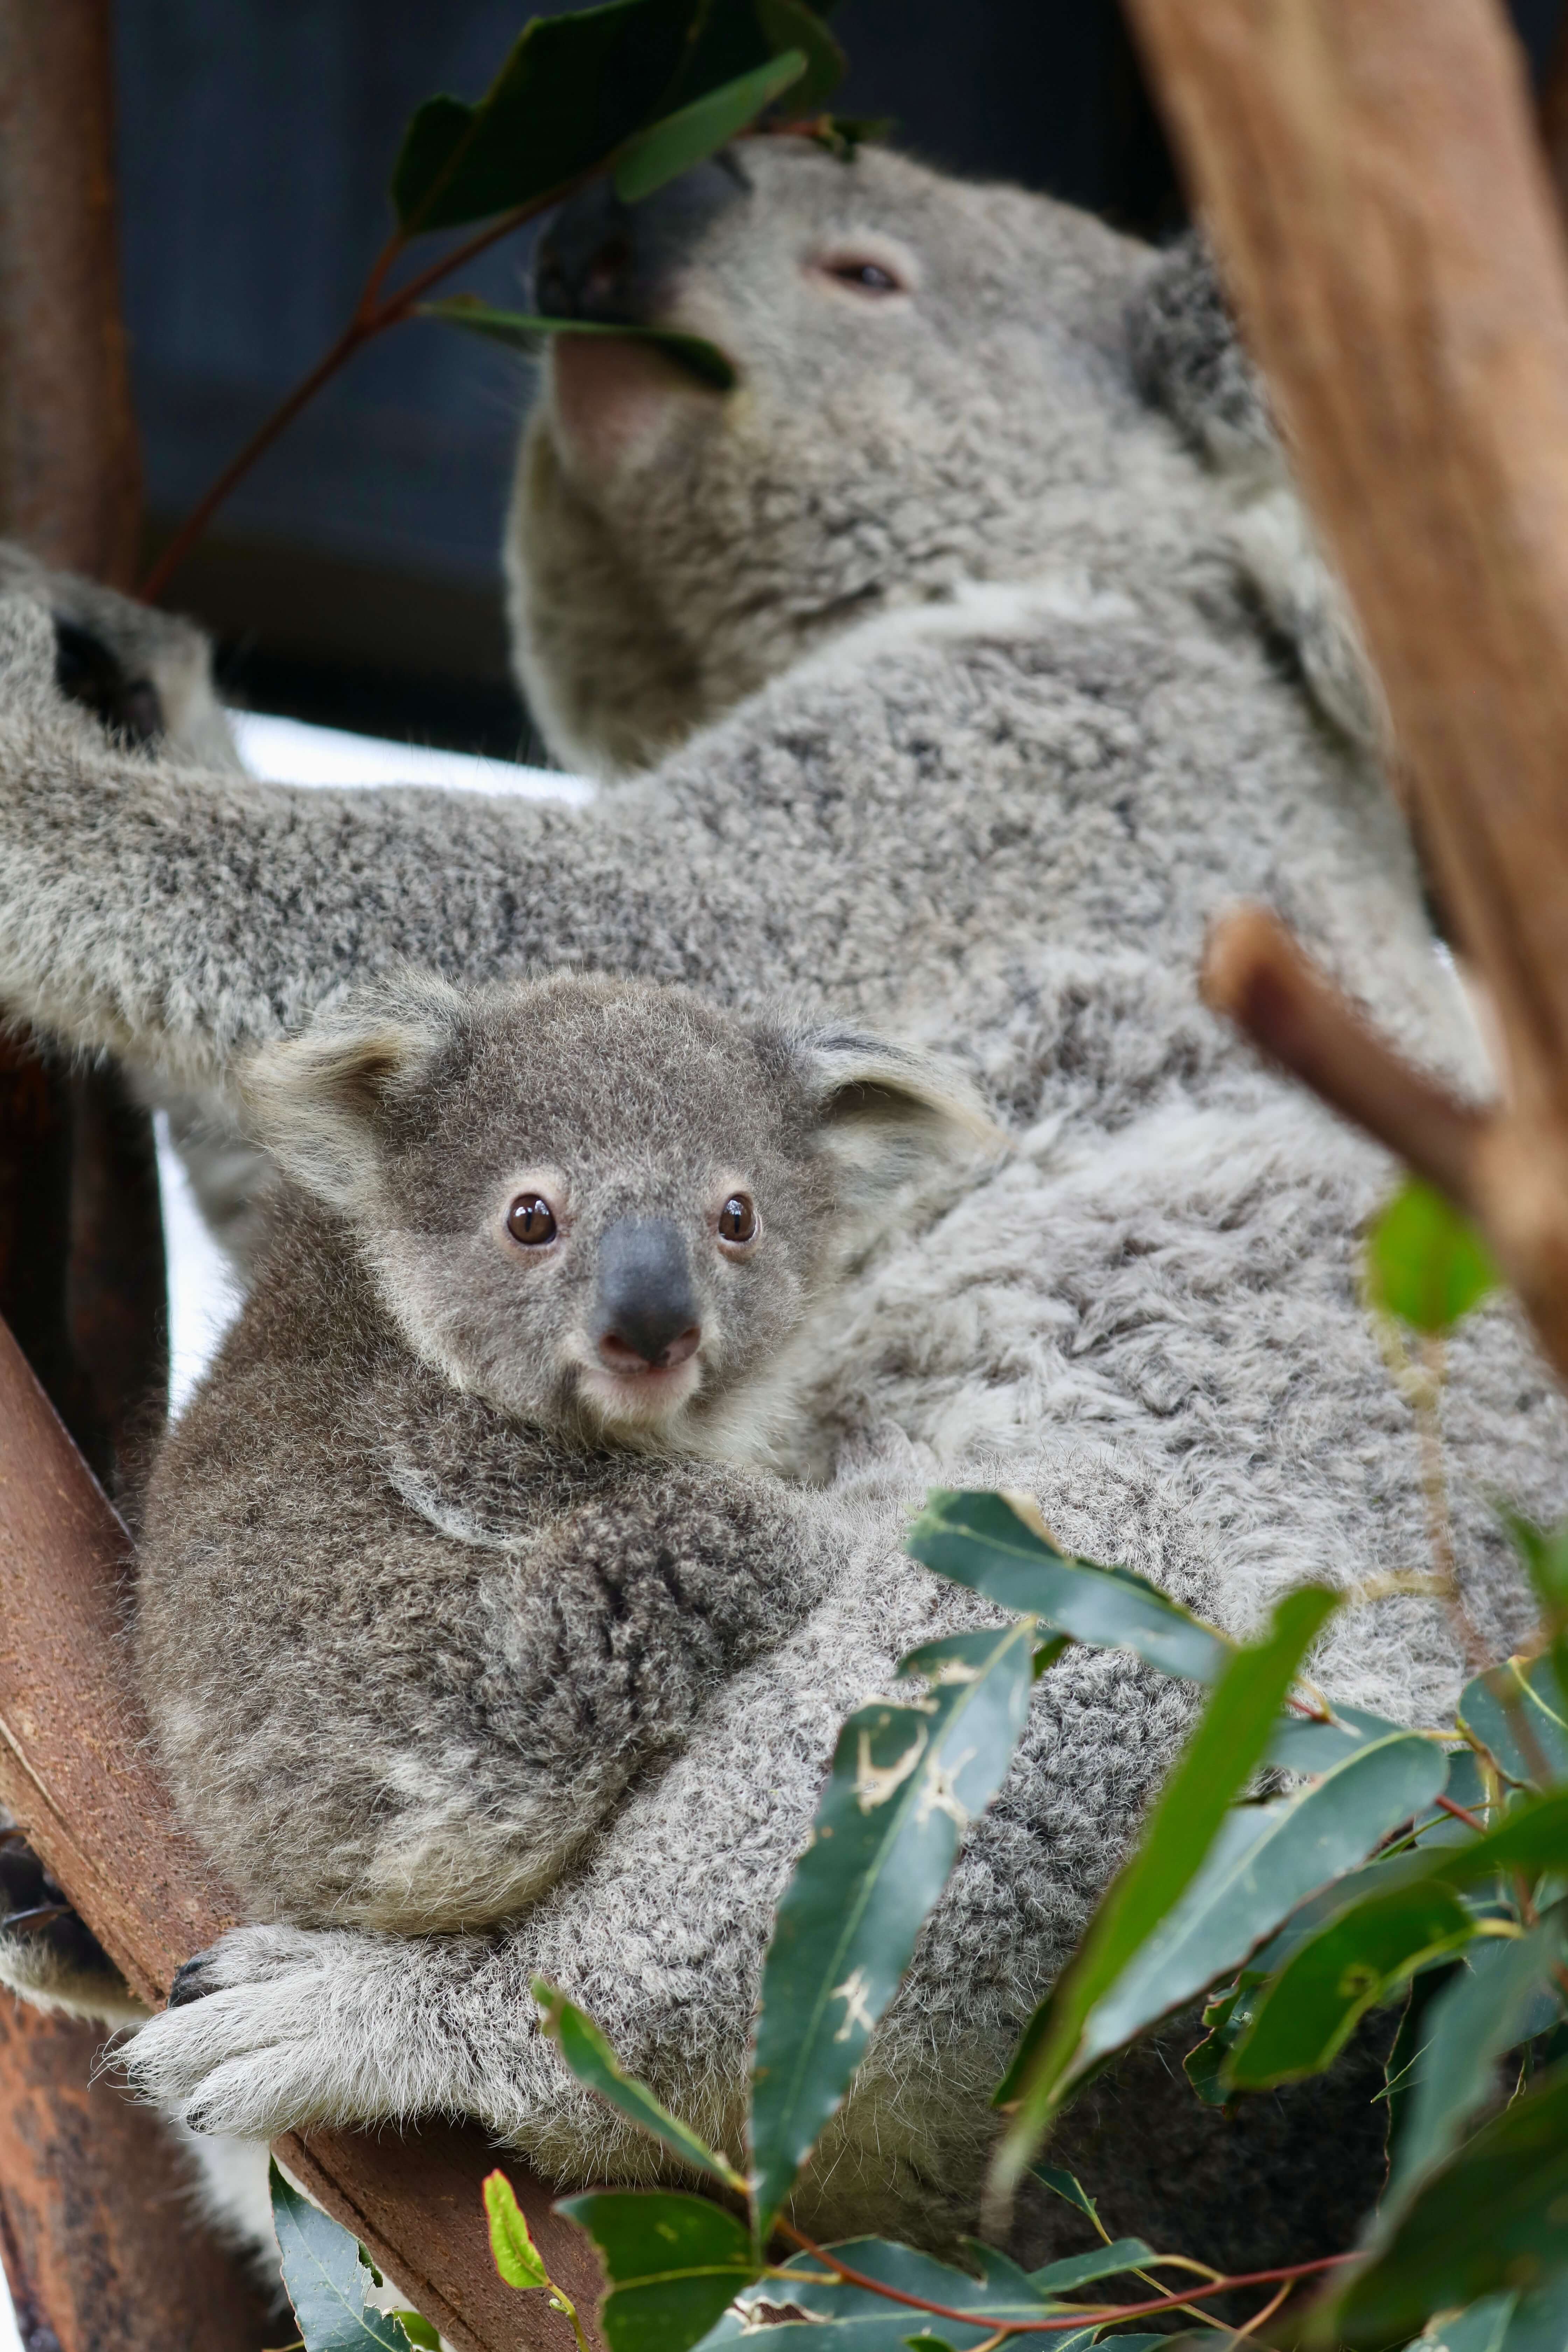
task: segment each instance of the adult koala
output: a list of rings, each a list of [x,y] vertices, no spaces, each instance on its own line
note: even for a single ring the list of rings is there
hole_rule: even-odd
[[[221,2132],[467,2108],[563,2180],[637,2175],[648,2150],[565,2079],[525,1996],[539,1972],[586,2004],[670,2105],[733,2145],[759,1956],[840,1717],[965,1606],[898,1554],[900,1511],[934,1470],[1030,1488],[1067,1542],[1132,1563],[1234,1630],[1251,1627],[1285,1583],[1409,1572],[1427,1558],[1416,1440],[1356,1305],[1354,1229],[1388,1178],[1381,1158],[1266,1072],[1199,1007],[1194,976],[1206,917],[1241,892],[1268,897],[1409,1053],[1473,1087],[1485,1080],[1457,992],[1434,960],[1410,849],[1363,749],[1327,725],[1260,615],[1230,541],[1240,497],[1140,387],[1160,358],[1158,259],[1077,212],[1007,189],[963,186],[878,150],[844,163],[806,142],[752,141],[626,215],[588,196],[559,221],[542,258],[546,299],[712,335],[737,361],[740,388],[721,398],[634,342],[561,341],[524,443],[509,551],[521,675],[561,756],[616,781],[585,811],[405,793],[301,793],[109,751],[55,696],[45,628],[25,604],[0,607],[0,994],[13,1010],[188,1088],[223,1093],[248,1046],[289,1032],[342,983],[409,957],[471,980],[563,963],[689,981],[739,1006],[779,996],[891,1024],[969,1060],[1016,1148],[866,1262],[804,1385],[802,1462],[837,1460],[845,1556],[834,1590],[709,1705],[683,1752],[620,1802],[585,1857],[525,1915],[493,1932],[397,1939],[315,1923],[240,1928],[201,1964],[202,1998],[152,2022],[132,2045],[132,2071],[173,2109]],[[819,2231],[875,2225],[928,2237],[967,2221],[993,2122],[984,2101],[1023,2016],[1058,1970],[1190,1717],[1191,1695],[1114,1653],[1071,1652],[1040,1684],[1020,1761],[967,1849],[799,2208]],[[1378,2130],[1365,2072],[1216,2119],[1157,2051],[1088,2094],[1058,2142],[1123,2228],[1239,2268],[1344,2245],[1378,2180]],[[1495,1307],[1461,1336],[1447,1413],[1456,1538],[1471,1613],[1500,1646],[1526,1616],[1482,1485],[1545,1517],[1563,1507],[1563,1416],[1510,1309]],[[1421,1721],[1452,1700],[1461,1664],[1440,1612],[1407,1597],[1342,1619],[1313,1669],[1336,1696]]]

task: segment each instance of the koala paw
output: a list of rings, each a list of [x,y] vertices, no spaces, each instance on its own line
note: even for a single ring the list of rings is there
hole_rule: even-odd
[[[450,2105],[450,2062],[441,2060],[441,2029],[420,1978],[421,1943],[343,1930],[251,1925],[233,1930],[179,1970],[168,2009],[144,2024],[121,2053],[132,2086],[170,2116],[198,2131],[260,2139],[311,2125],[390,2121]]]

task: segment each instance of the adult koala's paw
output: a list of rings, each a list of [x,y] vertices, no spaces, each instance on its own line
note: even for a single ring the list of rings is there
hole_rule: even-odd
[[[311,2125],[367,2123],[459,2107],[452,2059],[422,1975],[420,1941],[342,1930],[252,1925],[233,1930],[180,1970],[168,2009],[144,2024],[122,2052],[121,2063],[132,2086],[168,2115],[198,2131],[260,2139]]]

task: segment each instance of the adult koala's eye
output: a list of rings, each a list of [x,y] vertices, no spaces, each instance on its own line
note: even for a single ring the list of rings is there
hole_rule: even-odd
[[[905,290],[899,277],[885,265],[871,260],[845,257],[827,264],[827,273],[837,281],[858,291],[877,296],[899,293]]]
[[[754,1240],[761,1226],[754,1204],[749,1196],[737,1192],[728,1198],[721,1210],[719,1219],[719,1234],[721,1241],[732,1245],[743,1245]]]
[[[513,1201],[508,1213],[507,1226],[512,1239],[528,1247],[542,1246],[554,1239],[558,1229],[556,1218],[549,1202],[538,1192],[525,1192]]]

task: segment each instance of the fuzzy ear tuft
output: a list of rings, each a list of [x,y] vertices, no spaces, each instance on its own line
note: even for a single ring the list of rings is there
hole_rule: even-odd
[[[814,1097],[820,1140],[839,1165],[849,1204],[870,1211],[941,1164],[1006,1150],[1006,1138],[988,1112],[974,1085],[954,1063],[873,1034],[839,1028],[816,1028],[797,1034],[793,1043]]]
[[[288,1176],[342,1213],[367,1207],[377,1198],[387,1122],[398,1105],[456,1040],[466,1011],[460,993],[432,975],[408,973],[362,991],[319,1013],[304,1034],[258,1051],[241,1072],[239,1090],[248,1129]]]

